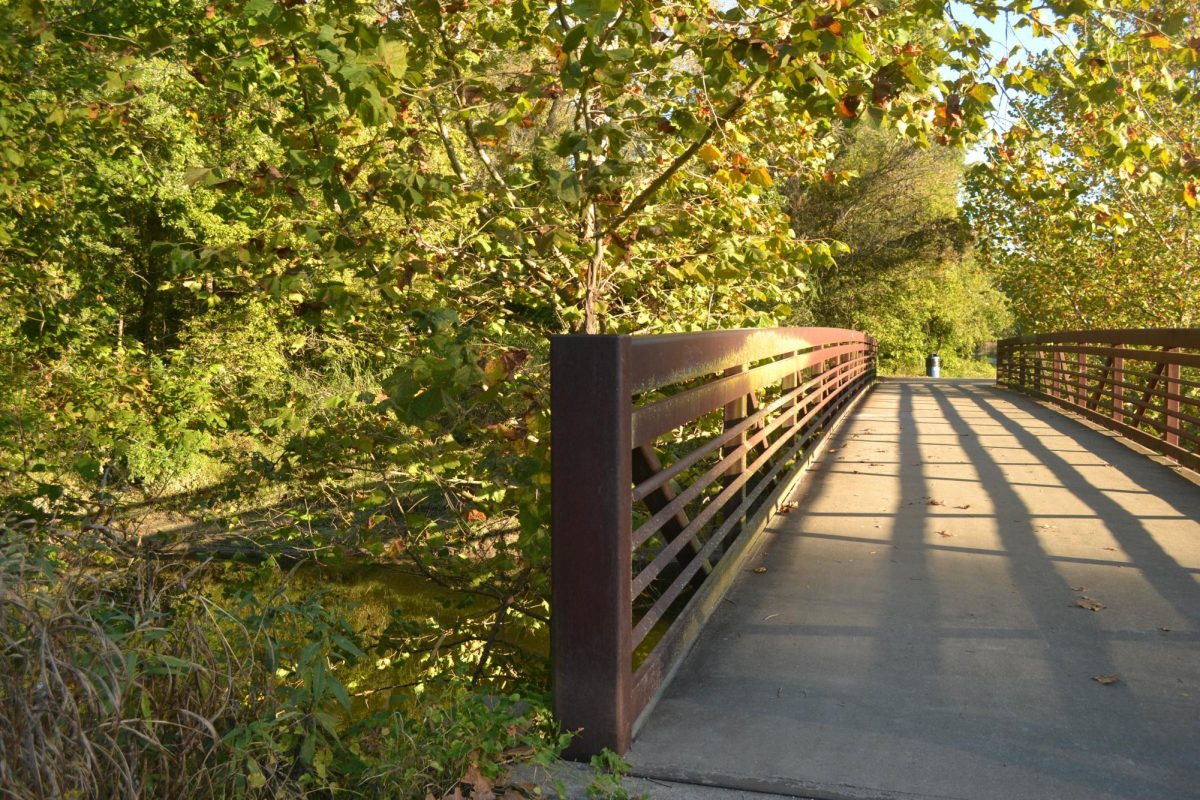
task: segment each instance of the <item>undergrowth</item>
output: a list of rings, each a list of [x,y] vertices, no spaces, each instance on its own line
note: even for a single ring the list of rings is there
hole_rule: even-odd
[[[160,562],[123,551],[97,531],[62,530],[30,521],[0,523],[0,720],[0,796],[20,800],[59,798],[117,798],[416,797],[483,797],[505,783],[505,763],[519,758],[550,762],[564,745],[538,695],[491,694],[453,668],[426,681],[423,693],[399,693],[372,709],[365,705],[346,676],[363,663],[373,663],[370,644],[318,590],[297,601],[281,588],[243,586],[217,594],[203,578],[210,564]]]

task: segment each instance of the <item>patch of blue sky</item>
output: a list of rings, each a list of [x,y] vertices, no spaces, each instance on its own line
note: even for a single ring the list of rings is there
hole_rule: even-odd
[[[988,36],[990,43],[984,63],[980,66],[978,79],[995,83],[995,79],[987,75],[988,71],[1002,59],[1008,58],[1010,66],[1020,61],[1027,63],[1053,47],[1058,43],[1054,38],[1036,35],[1029,26],[1016,27],[1019,16],[1002,12],[991,20],[978,15],[971,4],[954,0],[947,5],[947,12],[956,22],[979,30]],[[995,98],[996,107],[991,117],[992,129],[998,133],[1006,131],[1016,120],[1004,91],[999,91]],[[968,164],[983,160],[984,144],[978,144],[969,150],[966,157]],[[943,66],[942,73],[943,80],[953,80],[957,74]]]

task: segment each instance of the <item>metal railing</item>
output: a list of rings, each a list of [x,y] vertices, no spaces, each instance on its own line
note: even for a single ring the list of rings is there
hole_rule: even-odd
[[[827,328],[785,328],[652,336],[558,336],[551,341],[552,486],[552,643],[555,714],[565,730],[579,731],[567,754],[579,758],[607,749],[627,751],[634,731],[752,550],[759,533],[787,495],[814,452],[846,408],[870,386],[875,376],[875,344],[861,332]]]
[[[1060,332],[1011,338],[997,342],[998,383],[1065,407],[1194,470],[1200,470],[1200,329],[1105,330]]]

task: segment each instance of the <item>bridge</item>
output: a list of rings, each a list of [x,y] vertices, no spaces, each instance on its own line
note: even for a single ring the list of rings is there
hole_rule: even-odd
[[[1200,487],[1200,330],[1072,332],[1006,340],[998,348],[998,381],[876,379],[873,340],[851,330],[798,328],[642,337],[559,337],[552,345],[554,695],[558,719],[577,734],[569,755],[585,757],[606,748],[626,754],[635,774],[672,784],[821,799],[910,798],[1195,798],[1200,796]]]

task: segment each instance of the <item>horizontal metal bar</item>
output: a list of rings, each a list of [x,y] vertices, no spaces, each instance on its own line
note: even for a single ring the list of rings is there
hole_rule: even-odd
[[[745,455],[765,441],[767,436],[780,426],[782,422],[792,418],[786,414],[781,414],[761,429],[724,455],[721,460],[711,467],[677,495],[672,501],[663,507],[634,531],[632,537],[632,544],[635,551],[644,543],[677,512],[683,510],[689,502],[726,472]],[[819,403],[796,421],[790,430],[804,425],[818,412],[836,398],[838,394],[830,394],[821,399]],[[749,417],[746,421],[757,425],[762,418]],[[719,436],[706,446],[719,442],[727,437]],[[657,475],[650,480],[659,480]],[[666,470],[658,475],[665,474]]]
[[[759,411],[719,434],[700,447],[670,465],[657,475],[635,487],[633,495],[634,502],[640,500],[664,482],[672,479],[684,470],[692,466],[705,456],[736,439],[743,433],[771,413],[792,400],[799,404],[803,404],[807,396],[824,387],[845,372],[850,372],[853,365],[859,362],[852,362],[844,368],[841,366],[827,371],[810,379],[801,386],[789,391]]]
[[[1121,347],[1102,347],[1082,344],[1078,345],[1064,344],[1053,348],[1055,352],[1064,353],[1120,357],[1130,360],[1148,361],[1158,363],[1170,363],[1193,367],[1200,367],[1200,353],[1170,352],[1164,352],[1160,350],[1139,350]]]
[[[1063,406],[1103,426],[1113,429],[1131,440],[1172,458],[1191,469],[1200,471],[1200,456],[1183,448],[1171,445],[1160,438],[1123,423],[1117,422],[1107,415],[1062,400],[1051,395],[1028,388],[1020,390],[1032,396]]]
[[[705,414],[723,406],[729,402],[766,386],[780,382],[783,378],[798,371],[847,354],[866,354],[864,344],[856,343],[815,350],[753,368],[747,371],[721,377],[699,386],[635,409],[632,424],[635,445],[646,443]]]
[[[630,378],[631,391],[636,394],[671,384],[683,382],[702,375],[718,373],[729,367],[753,362],[791,352],[844,343],[861,342],[873,343],[872,339],[861,332],[836,328],[795,328],[725,330],[657,336],[631,337],[633,360]]]
[[[1161,398],[1175,400],[1200,407],[1200,398],[1170,392],[1153,384],[1135,384],[1124,381],[1116,381],[1120,386],[1140,392],[1149,393]],[[1052,372],[1043,372],[1043,380],[1057,384],[1064,384],[1064,381],[1056,377],[1063,375],[1091,380],[1097,380],[1087,374],[1065,368],[1060,368]],[[1162,373],[1144,372],[1122,368],[1121,373],[1143,376],[1152,381],[1156,379],[1159,384],[1166,382]],[[1139,408],[1142,404],[1137,400],[1127,400],[1129,404]],[[1171,379],[1175,382],[1182,383],[1191,383],[1182,379]],[[1154,409],[1160,407],[1146,403],[1147,408]],[[1105,383],[1111,383],[1112,379],[1107,379]],[[1190,384],[1199,388],[1200,384]],[[1073,389],[1075,384],[1068,384]]]
[[[771,445],[744,471],[726,485],[721,492],[699,511],[684,530],[673,541],[669,542],[633,580],[632,597],[638,597],[659,574],[666,565],[685,545],[694,540],[704,527],[746,483],[750,481],[761,467],[791,438],[791,433],[803,427],[798,423],[791,426],[776,442]],[[664,524],[665,520],[651,518],[633,533],[634,549],[647,540]],[[714,474],[719,477],[718,467],[727,468],[732,461],[739,458],[749,447],[742,444],[705,475]],[[703,484],[697,483],[690,486],[677,497],[676,501],[693,497],[713,482],[709,481]],[[669,508],[665,508],[654,517],[661,517]],[[777,422],[787,420],[787,416],[781,416]]]
[[[1011,347],[1035,344],[1047,344],[1076,342],[1090,343],[1131,344],[1164,347],[1179,347],[1200,349],[1200,328],[1163,328],[1159,329],[1115,329],[1055,332],[1006,338],[999,341],[997,347]]]
[[[713,534],[685,569],[680,572],[669,586],[642,618],[633,626],[633,639],[635,648],[677,599],[687,583],[699,568],[701,559],[707,559],[740,522],[741,511],[750,507],[771,482],[812,440],[836,414],[837,410],[850,401],[864,386],[868,376],[863,376],[838,395],[836,403],[826,407],[818,425],[814,426],[796,439],[796,443],[756,485],[739,505]],[[632,594],[636,596],[640,593],[635,582]]]

